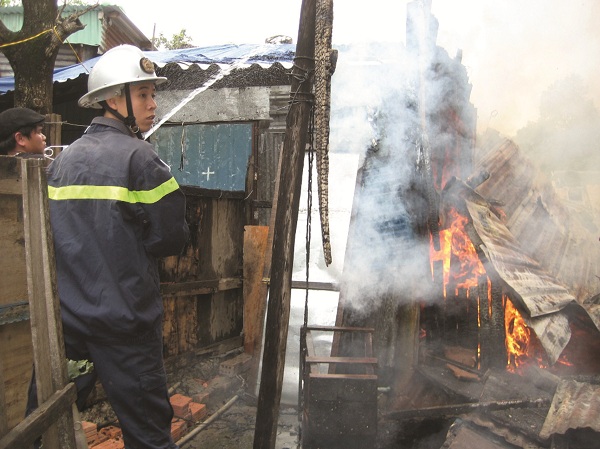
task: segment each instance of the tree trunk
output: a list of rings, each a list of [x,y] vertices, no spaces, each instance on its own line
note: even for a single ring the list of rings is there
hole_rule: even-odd
[[[12,68],[15,75],[15,86],[14,105],[28,107],[43,114],[52,113],[53,87],[53,71],[58,52],[64,40],[71,34],[84,28],[77,15],[73,15],[66,18],[58,18],[58,10],[56,0],[23,0],[23,27],[18,31],[12,31],[7,28],[4,23],[0,22],[0,44],[5,46],[1,48]]]

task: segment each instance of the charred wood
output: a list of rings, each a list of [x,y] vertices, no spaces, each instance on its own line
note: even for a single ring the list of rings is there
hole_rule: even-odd
[[[391,412],[385,415],[385,418],[399,420],[421,418],[438,418],[456,416],[473,412],[490,411],[518,408],[537,408],[548,407],[550,404],[550,400],[545,398],[540,398],[536,399],[516,400],[508,400],[470,403],[436,406],[431,407],[402,410]]]

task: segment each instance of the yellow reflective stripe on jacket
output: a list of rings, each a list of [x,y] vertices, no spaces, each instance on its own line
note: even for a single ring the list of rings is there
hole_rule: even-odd
[[[156,202],[168,194],[177,190],[179,186],[174,177],[153,189],[141,191],[131,191],[123,187],[111,186],[74,185],[59,187],[48,186],[49,199],[56,200],[72,200],[80,199],[103,200],[110,200],[121,201],[131,203],[140,203],[151,204]]]

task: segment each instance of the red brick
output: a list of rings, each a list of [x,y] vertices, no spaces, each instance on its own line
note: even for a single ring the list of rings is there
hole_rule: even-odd
[[[249,354],[243,353],[237,356],[222,362],[219,367],[219,374],[225,375],[229,377],[233,377],[248,370],[250,366],[253,357]]]
[[[172,405],[175,416],[185,419],[189,419],[191,416],[189,408],[189,404],[193,401],[191,398],[180,394],[174,394],[170,399],[171,405]]]
[[[171,433],[172,437],[175,442],[181,439],[185,434],[187,430],[187,425],[188,427],[187,421],[185,421],[180,419],[176,419],[172,421],[171,426]]]
[[[110,439],[118,439],[122,438],[122,433],[121,429],[115,426],[108,426],[99,430],[99,434],[107,436]]]
[[[124,449],[124,442],[120,439],[113,439],[111,438],[98,445],[94,446],[93,445],[93,449]]]
[[[205,418],[207,416],[208,412],[206,405],[194,402],[190,402],[189,406],[191,414],[191,419],[196,422],[198,422]]]

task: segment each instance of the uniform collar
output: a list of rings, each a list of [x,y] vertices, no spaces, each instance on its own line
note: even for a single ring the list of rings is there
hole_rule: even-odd
[[[95,117],[92,121],[90,126],[96,125],[100,125],[110,127],[115,129],[123,133],[132,137],[136,137],[136,135],[122,122],[116,119],[101,116],[99,117]]]

